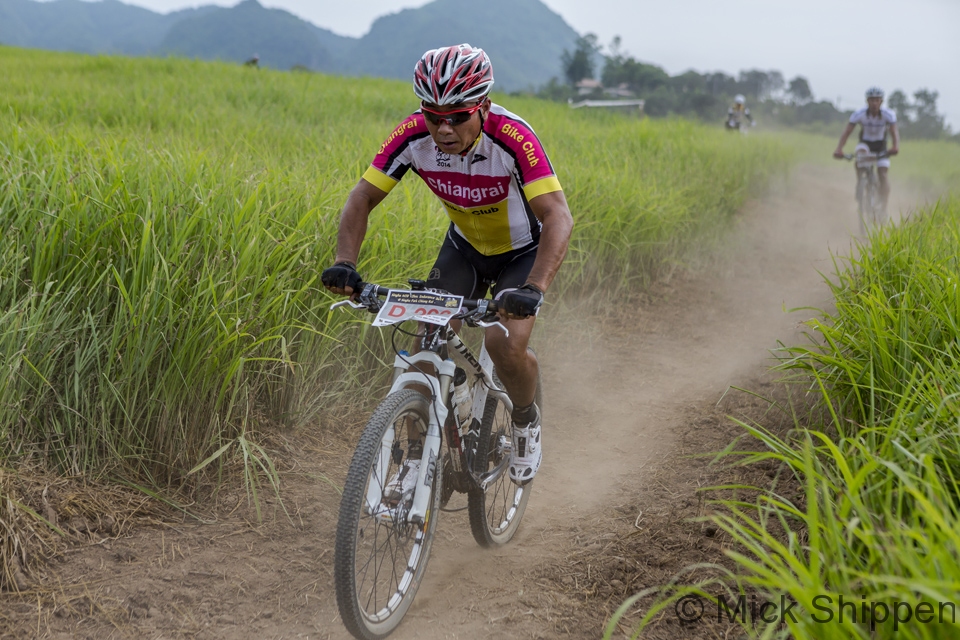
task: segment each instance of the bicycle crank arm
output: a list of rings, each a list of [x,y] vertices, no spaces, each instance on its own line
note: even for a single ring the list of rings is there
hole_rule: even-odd
[[[480,475],[479,477],[474,477],[481,490],[486,491],[488,487],[499,480],[506,471],[508,459],[501,462],[497,467],[490,471]]]
[[[500,450],[501,460],[499,464],[491,470],[481,474],[471,474],[481,490],[486,491],[488,487],[499,480],[507,470],[512,450],[512,443],[506,438],[499,446]]]

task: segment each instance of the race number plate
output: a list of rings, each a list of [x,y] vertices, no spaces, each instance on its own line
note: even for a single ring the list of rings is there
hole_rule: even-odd
[[[415,320],[440,325],[446,325],[449,321],[451,316],[459,311],[464,297],[453,295],[421,291],[391,290],[378,314],[373,322],[373,326],[385,326],[409,320]]]

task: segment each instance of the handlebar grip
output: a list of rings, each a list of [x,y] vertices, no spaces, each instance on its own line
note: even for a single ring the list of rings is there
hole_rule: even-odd
[[[380,296],[386,296],[390,289],[377,285],[373,285],[372,283],[368,283],[361,280],[357,285],[354,293],[360,293],[364,291],[368,285],[372,285],[374,294]]]

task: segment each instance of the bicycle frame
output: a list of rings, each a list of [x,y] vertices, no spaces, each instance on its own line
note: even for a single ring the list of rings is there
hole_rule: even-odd
[[[876,161],[860,165],[858,162],[857,168],[858,180],[863,185],[859,188],[865,188],[869,186],[875,186],[877,183],[877,175],[875,169]]]
[[[421,389],[427,386],[432,392],[428,399],[431,403],[423,453],[427,464],[421,464],[412,506],[406,514],[406,522],[420,525],[427,519],[432,480],[442,459],[443,428],[453,408],[451,384],[457,365],[474,378],[469,424],[458,424],[461,437],[458,448],[448,441],[452,456],[457,457],[465,453],[462,437],[470,430],[477,430],[489,395],[495,395],[505,406],[507,411],[512,411],[513,404],[506,392],[498,388],[492,377],[493,364],[484,342],[481,346],[479,358],[475,357],[470,349],[450,326],[449,319],[445,325],[435,324],[421,336],[421,350],[413,355],[401,351],[395,356],[393,380],[389,394],[408,388]],[[380,488],[386,484],[385,474],[397,434],[394,430],[393,439],[386,438],[382,441],[380,454],[373,473],[376,480],[368,485],[365,508],[372,512],[381,501],[382,496]],[[469,468],[460,470],[467,472],[480,488],[485,489],[506,471],[506,461],[496,468],[482,475],[476,474]],[[348,305],[355,308],[371,309],[380,288],[375,286],[364,290],[359,304],[350,300],[337,303],[330,308]],[[475,306],[479,315],[485,315],[490,301],[463,301]],[[506,332],[502,324],[474,319],[467,322],[482,327],[499,326]],[[442,358],[440,353],[445,345],[452,357]]]
[[[454,491],[465,495],[466,506],[451,511],[465,510],[472,536],[481,547],[496,547],[510,542],[519,527],[531,494],[528,484],[517,484],[509,475],[515,426],[512,420],[513,405],[501,385],[496,367],[483,340],[475,349],[454,332],[458,320],[471,327],[508,329],[500,322],[500,308],[496,300],[470,299],[427,288],[423,280],[409,280],[412,290],[387,288],[369,283],[356,285],[351,299],[334,304],[333,308],[346,305],[375,314],[373,327],[393,327],[392,339],[401,334],[417,336],[416,353],[410,355],[391,339],[395,355],[389,394],[381,400],[360,436],[344,482],[338,518],[333,567],[337,606],[345,626],[358,639],[384,638],[398,626],[411,607],[426,570],[440,517]],[[417,333],[404,331],[399,325],[410,320],[419,323]],[[542,403],[541,380],[537,375],[535,401]]]
[[[428,464],[420,466],[417,488],[412,506],[407,515],[408,522],[419,524],[425,519],[429,500],[429,491],[419,489],[430,486],[436,466],[440,462],[443,437],[443,426],[453,408],[451,404],[451,384],[455,370],[458,365],[477,378],[472,395],[471,421],[480,422],[475,416],[482,415],[488,394],[495,394],[506,406],[509,412],[513,407],[508,395],[495,386],[491,375],[492,361],[484,345],[481,349],[479,359],[474,358],[470,350],[448,326],[446,341],[456,358],[442,359],[435,351],[424,351],[411,355],[397,354],[394,363],[394,380],[389,393],[393,393],[406,388],[416,388],[426,386],[438,391],[431,399],[430,419],[424,441],[424,458]],[[371,483],[366,500],[371,508],[381,501],[380,486],[384,485],[386,478],[377,475],[378,483]],[[481,488],[487,488],[506,468],[498,468],[480,477],[467,470]],[[383,474],[393,441],[382,444],[381,461],[375,473]],[[427,373],[421,370],[411,371],[412,366],[424,363],[432,366],[437,375]],[[460,425],[461,432],[466,428],[475,428],[471,425]],[[452,450],[451,454],[458,457],[461,450]],[[454,449],[452,442],[447,445]]]
[[[848,160],[854,160],[857,174],[857,181],[856,190],[861,233],[866,233],[869,227],[879,222],[882,226],[885,216],[878,212],[875,198],[878,198],[879,180],[877,165],[880,160],[889,157],[886,151],[876,152],[863,151],[859,149],[853,154],[844,154],[842,158]]]

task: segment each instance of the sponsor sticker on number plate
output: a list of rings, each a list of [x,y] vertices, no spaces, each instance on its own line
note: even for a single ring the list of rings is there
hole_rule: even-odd
[[[408,320],[415,320],[440,325],[446,325],[449,321],[451,316],[457,313],[461,308],[463,297],[447,294],[422,291],[391,290],[377,316],[373,322],[373,326],[385,326]]]

